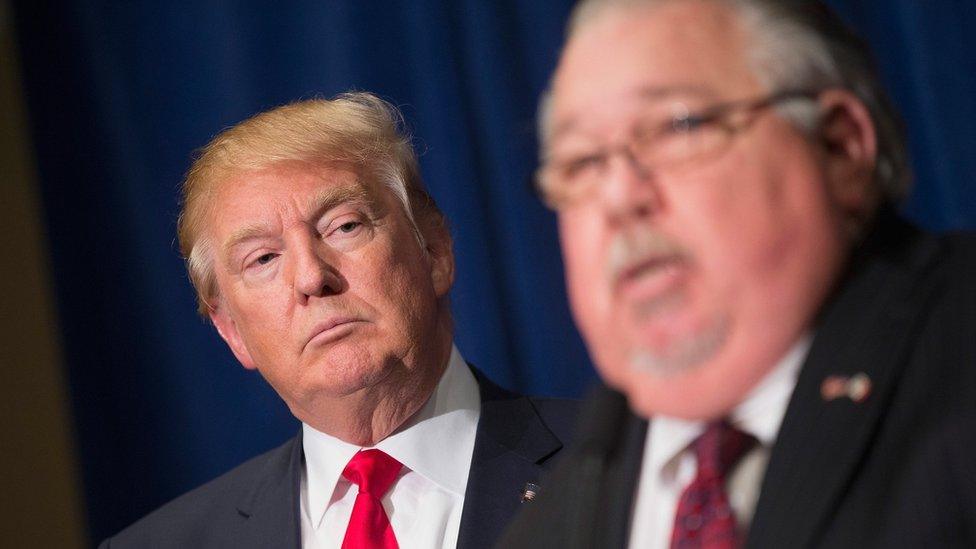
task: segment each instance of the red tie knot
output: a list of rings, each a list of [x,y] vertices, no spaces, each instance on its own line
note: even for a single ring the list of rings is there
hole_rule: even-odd
[[[698,463],[699,475],[705,477],[724,478],[732,467],[752,448],[757,441],[754,437],[737,429],[729,424],[727,420],[720,420],[708,424],[706,431],[693,443]]]
[[[360,492],[364,492],[380,500],[391,487],[403,465],[392,457],[377,448],[358,451],[349,462],[342,473],[343,477],[358,486]]]

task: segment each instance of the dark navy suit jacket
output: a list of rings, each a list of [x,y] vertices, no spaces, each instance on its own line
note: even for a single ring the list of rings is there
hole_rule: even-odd
[[[299,494],[303,465],[301,432],[297,436],[280,447],[252,459],[220,477],[174,500],[102,543],[101,548],[297,548],[301,547]],[[504,390],[473,369],[480,387],[481,409],[459,532],[458,548],[470,549],[490,547],[522,505],[521,492],[527,482],[539,483],[542,472],[548,469],[568,441],[577,414],[577,403],[571,400],[530,398]]]
[[[894,499],[897,508],[885,530],[888,537],[883,547],[895,549],[925,547],[954,548],[976,548],[976,413],[972,413],[951,418],[922,445],[900,494]]]

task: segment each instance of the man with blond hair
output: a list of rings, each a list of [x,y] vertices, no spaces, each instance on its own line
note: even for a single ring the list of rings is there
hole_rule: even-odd
[[[422,185],[414,153],[396,108],[367,93],[349,93],[330,100],[301,101],[262,113],[219,134],[203,150],[187,174],[178,237],[197,294],[200,313],[210,320],[243,367],[259,371],[303,424],[296,438],[168,504],[106,541],[102,547],[344,547],[488,547],[520,505],[526,485],[531,487],[559,451],[574,414],[574,405],[566,401],[528,398],[502,390],[466,363],[453,343],[448,294],[455,276],[452,242],[443,216]]]
[[[872,69],[867,48],[821,2],[806,0],[585,0],[576,7],[560,61],[541,109],[542,164],[537,182],[544,201],[557,212],[572,312],[606,385],[592,399],[576,449],[565,458],[533,505],[525,510],[499,547],[870,547],[899,525],[887,519],[901,488],[915,449],[944,419],[976,406],[976,241],[970,234],[939,238],[920,232],[893,213],[909,182],[904,136]]]

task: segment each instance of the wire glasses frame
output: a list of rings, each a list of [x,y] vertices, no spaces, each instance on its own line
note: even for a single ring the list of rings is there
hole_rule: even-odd
[[[819,93],[803,90],[786,90],[759,98],[720,103],[693,113],[681,103],[677,104],[670,119],[662,122],[650,120],[639,122],[636,130],[628,141],[595,149],[591,152],[560,159],[554,158],[546,160],[535,174],[534,185],[537,194],[548,207],[557,211],[576,203],[598,186],[614,153],[620,152],[640,174],[651,168],[665,169],[700,161],[718,154],[731,142],[734,135],[749,125],[755,112],[793,100],[815,100]]]

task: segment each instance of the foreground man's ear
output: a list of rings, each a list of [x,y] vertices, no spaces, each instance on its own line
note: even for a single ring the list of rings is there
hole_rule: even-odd
[[[219,303],[221,299],[217,299],[218,304],[210,309],[209,316],[221,337],[228,345],[239,362],[247,369],[255,369],[256,367],[252,358],[242,339],[234,321],[227,312],[227,308]]]
[[[880,194],[874,179],[877,156],[877,137],[875,127],[867,107],[852,93],[845,90],[826,90],[820,94],[819,101],[822,114],[819,136],[824,146],[828,189],[835,204],[843,213],[854,230],[860,227],[875,209]]]

